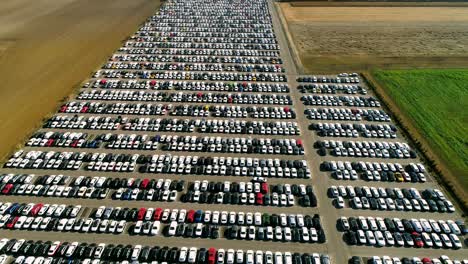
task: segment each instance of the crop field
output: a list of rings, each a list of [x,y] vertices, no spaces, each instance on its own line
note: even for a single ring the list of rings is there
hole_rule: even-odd
[[[468,169],[468,152],[466,147],[468,140],[468,121],[467,117],[468,101],[468,89],[466,85],[468,81],[468,70],[431,70],[402,70],[376,71],[372,73],[377,81],[384,86],[386,92],[396,104],[399,109],[408,117],[431,147],[442,160],[452,175],[456,175],[456,184],[466,191],[468,187],[468,178],[466,173]]]
[[[0,157],[4,157],[39,124],[43,117],[52,112],[63,98],[69,95],[71,91],[115,50],[119,47],[121,42],[158,7],[159,1],[141,0],[132,1],[122,0],[105,0],[101,1],[83,0],[41,0],[35,1],[14,0],[10,1],[0,1],[0,99]]]
[[[444,6],[437,6],[433,3],[405,3],[377,3],[371,7],[368,3],[348,3],[344,4],[330,3],[293,2],[279,4],[295,47],[294,49],[301,61],[305,72],[360,71],[375,68],[392,68],[463,67],[468,65],[468,6],[464,3],[444,3]]]

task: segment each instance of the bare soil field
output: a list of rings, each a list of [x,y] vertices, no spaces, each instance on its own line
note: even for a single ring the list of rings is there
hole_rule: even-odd
[[[297,52],[305,72],[321,72],[360,71],[375,68],[442,67],[459,67],[468,66],[468,3],[375,3],[375,6],[369,6],[370,3],[304,2],[279,3],[283,16]]]
[[[55,111],[61,100],[71,94],[73,90],[115,51],[124,39],[133,33],[146,18],[153,14],[159,4],[159,0],[39,0],[35,1],[21,0],[0,1],[0,158],[4,157],[14,149],[15,145],[25,139],[33,129],[40,125],[40,121],[47,115]]]

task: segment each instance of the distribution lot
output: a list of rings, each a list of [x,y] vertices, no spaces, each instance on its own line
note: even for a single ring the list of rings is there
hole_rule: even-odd
[[[430,212],[431,208],[419,213],[417,208],[407,209],[398,209],[398,203],[393,202],[399,199],[390,192],[396,187],[400,190],[414,188],[420,190],[428,188],[439,188],[427,170],[423,174],[429,177],[419,178],[417,174],[412,173],[414,167],[406,166],[412,163],[418,163],[418,159],[414,157],[394,159],[386,157],[383,153],[364,151],[356,146],[348,148],[336,147],[341,143],[346,142],[388,142],[388,144],[405,141],[405,137],[396,129],[396,134],[385,133],[384,125],[392,126],[393,121],[382,114],[377,121],[374,115],[357,115],[358,111],[353,111],[345,114],[309,115],[310,123],[309,128],[313,134],[314,146],[317,156],[314,160],[318,161],[320,170],[318,186],[331,186],[328,193],[328,205],[339,209],[325,212],[327,218],[353,217],[357,219],[361,217],[386,218],[423,218],[430,219],[435,216],[437,220],[459,219],[460,215]],[[355,75],[338,77],[332,76],[298,76],[298,88],[302,95],[302,101],[307,109],[341,109],[350,107],[356,109],[389,111],[375,104],[364,107],[364,101],[355,100],[350,102],[349,98],[376,98],[374,92],[364,84],[356,81]],[[436,249],[428,250],[424,248],[413,248],[409,250],[404,247],[376,246],[369,248],[368,240],[362,244],[351,242],[349,233],[342,233],[338,238],[343,243],[344,249],[349,255],[362,256],[378,256],[431,258],[443,254],[445,250]],[[370,200],[366,203],[355,203],[357,197],[363,196]],[[402,164],[403,170],[394,172],[390,165]],[[367,190],[351,193],[350,189],[375,189],[366,195]],[[375,190],[378,196],[387,192],[373,203],[369,201],[375,198]],[[334,228],[341,230],[339,220]],[[366,125],[366,129],[362,129],[359,125]],[[392,240],[383,239],[385,244]],[[351,230],[358,231],[361,226]],[[352,246],[344,246],[345,242]],[[334,194],[334,187],[338,192]],[[383,168],[382,163],[388,168]],[[343,197],[342,202],[337,202]],[[320,207],[325,206],[320,202]],[[343,153],[345,149],[347,154]]]
[[[348,3],[344,6],[331,3],[279,3],[299,57],[304,67],[304,72],[313,72],[360,71],[375,68],[445,67],[461,67],[466,66],[467,42],[467,27],[468,7],[462,2],[458,7],[449,2],[446,7],[424,3],[401,4],[397,3],[381,3],[374,5],[363,3]]]
[[[0,2],[0,76],[2,80],[0,115],[0,157],[4,158],[8,154],[38,126],[44,117],[54,111],[61,100],[69,95],[78,84],[85,78],[117,48],[123,40],[159,6],[159,2],[146,0],[130,1],[102,1],[52,0],[43,0],[31,2],[22,0]]]
[[[267,1],[187,1],[172,0],[166,2],[104,65],[82,84],[78,92],[60,106],[26,142],[24,146],[6,160],[1,171],[0,235],[8,239],[25,239],[0,241],[0,251],[21,263],[34,261],[52,263],[72,258],[89,263],[103,261],[129,261],[169,263],[346,263],[353,256],[366,258],[378,255],[439,258],[442,254],[458,260],[466,257],[466,244],[460,249],[419,247],[422,230],[406,226],[407,247],[384,247],[378,230],[369,231],[379,239],[379,246],[369,237],[369,241],[354,245],[346,238],[354,235],[349,231],[345,236],[337,224],[341,217],[423,218],[440,221],[462,220],[450,233],[455,245],[466,233],[461,214],[444,194],[420,160],[417,151],[402,135],[378,100],[356,74],[313,76],[298,76],[274,4]],[[345,186],[334,192],[330,190],[339,185]],[[37,240],[51,241],[38,246]],[[361,193],[347,190],[362,188]]]

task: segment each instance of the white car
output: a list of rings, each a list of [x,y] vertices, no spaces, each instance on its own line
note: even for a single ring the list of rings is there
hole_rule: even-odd
[[[186,247],[182,247],[179,252],[179,256],[178,260],[180,263],[184,263],[186,261],[188,253],[188,248]]]
[[[169,226],[168,231],[167,231],[169,236],[175,236],[177,225],[178,227],[178,223],[176,221],[172,221]]]

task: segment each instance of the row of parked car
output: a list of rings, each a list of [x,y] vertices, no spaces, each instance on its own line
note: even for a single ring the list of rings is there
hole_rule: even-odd
[[[88,133],[78,132],[56,132],[52,131],[44,132],[35,132],[26,143],[26,146],[49,147],[65,147],[69,148],[74,147],[88,147]]]
[[[159,173],[169,173],[215,175],[228,176],[243,176],[266,177],[311,178],[311,173],[305,160],[268,159],[228,157],[210,157],[188,156],[156,155],[151,156],[151,159],[144,162],[145,169],[140,168],[140,172]]]
[[[168,191],[170,190],[160,190],[154,189],[144,190],[136,188],[120,188],[111,195],[112,199],[117,200],[129,200],[144,201],[142,200],[149,201],[157,201],[172,202],[176,201],[178,194],[177,190]]]
[[[317,134],[322,137],[352,137],[356,138],[360,136],[368,138],[397,138],[396,130],[397,131],[396,127],[390,124],[374,124],[352,123],[323,123],[319,122],[317,123],[312,123],[309,127],[309,129],[317,131]]]
[[[309,119],[316,120],[331,120],[354,121],[361,121],[363,120],[373,122],[390,122],[391,120],[390,116],[382,110],[371,109],[359,108],[309,108],[304,111],[304,113]]]
[[[165,115],[180,116],[207,117],[246,118],[279,119],[292,119],[296,117],[296,113],[288,107],[261,107],[221,106],[217,105],[213,106],[190,105],[186,104],[173,107],[172,104],[167,105],[159,104],[155,105],[149,103],[145,104],[139,103],[106,103],[90,101],[71,101],[63,105],[59,110],[60,113],[77,113],[100,114],[140,115]]]
[[[299,77],[296,80],[301,83],[358,83],[360,82],[358,73],[353,73],[349,74],[347,73],[343,73],[336,76],[314,76],[316,75]]]
[[[0,174],[0,183],[10,184],[8,183],[15,184],[25,184],[34,182],[36,179],[36,175],[32,174],[15,174],[11,173],[7,174],[3,173],[4,174]],[[60,180],[57,184],[61,181],[61,177]]]
[[[81,116],[56,115],[45,122],[44,128],[71,129],[109,130],[149,131],[191,132],[212,133],[239,134],[276,135],[300,135],[300,129],[296,122],[270,122],[256,121],[224,120],[209,120],[201,119],[195,120],[185,119],[185,120],[161,118],[157,119],[149,118],[134,118],[130,119],[125,117]]]
[[[14,230],[46,231],[65,232],[97,233],[118,234],[124,233],[127,223],[126,221],[104,220],[102,221],[98,219],[86,218],[58,218],[35,216],[18,216],[14,217],[9,215],[0,215],[0,228],[4,228]]]
[[[345,156],[361,158],[363,157],[373,158],[412,159],[417,157],[416,152],[410,148],[408,144],[404,142],[371,141],[346,141],[325,140],[315,142],[315,147],[320,149],[321,152],[327,153],[326,149],[329,149],[329,151],[332,155],[340,157],[347,157]]]
[[[373,217],[365,217],[361,216],[359,217],[342,217],[338,219],[339,229],[343,231],[350,231],[348,230],[356,231],[360,229],[365,231],[370,230],[375,231],[379,230],[383,232],[387,231],[394,232],[396,231],[401,232],[407,232],[428,233],[464,235],[468,233],[468,230],[464,222],[460,220],[455,221],[451,220],[439,220],[420,218],[422,219],[409,219]]]
[[[399,233],[401,232],[379,231],[380,230],[375,231],[369,230],[365,231],[359,228],[357,231],[345,231],[343,238],[349,245],[364,245],[382,247],[397,247],[436,248],[455,249],[459,249],[463,247],[461,240],[454,234],[445,234],[429,233],[405,232]]]
[[[231,57],[205,56],[164,56],[142,55],[120,54],[116,54],[112,55],[109,61],[144,62],[173,62],[196,63],[208,63],[253,64],[282,64],[281,58],[267,57],[243,57],[239,56]],[[200,36],[214,37],[212,36],[231,37],[238,36],[246,38],[255,37],[274,37],[273,33],[250,33],[252,34],[244,33],[237,34],[216,32],[217,33],[209,32],[199,32]],[[140,31],[130,38],[136,38],[142,34],[148,34],[148,31]],[[184,33],[180,32],[178,36],[193,36],[188,32]]]
[[[37,176],[35,184],[27,183],[2,183],[0,186],[0,195],[27,195],[57,197],[80,198],[105,199],[110,192],[113,199],[130,200],[172,201],[175,201],[178,192],[183,191],[185,187],[185,180],[156,179],[112,178],[100,177],[80,176],[72,180],[69,186],[64,185],[70,180],[70,176],[58,175],[43,175]],[[116,189],[117,191],[112,193],[110,189]],[[11,177],[22,176],[12,174]]]
[[[279,206],[292,206],[296,205],[296,199],[294,195],[288,194],[290,195],[274,193],[269,194],[255,193],[219,192],[217,193],[194,191],[189,191],[181,196],[181,202],[202,203],[206,203],[211,204],[215,203],[220,204],[247,205]],[[299,200],[298,204],[304,207],[315,207],[317,204],[317,200],[315,194],[298,196]]]
[[[187,156],[157,155],[147,156],[136,154],[91,153],[81,152],[29,151],[16,154],[3,165],[8,168],[60,169],[70,169],[77,170],[84,164],[85,170],[104,171],[135,171],[137,164],[142,164],[139,168],[139,172],[162,173],[170,173],[243,176],[276,177],[310,178],[311,174],[305,160],[299,160],[269,159],[226,157],[209,157]]]
[[[279,50],[279,46],[276,44],[269,44],[271,43],[276,43],[270,39],[263,39],[260,41],[268,41],[265,44],[261,43],[225,43],[227,42],[216,43],[214,39],[210,42],[203,43],[181,42],[175,41],[171,41],[153,42],[149,39],[146,41],[127,41],[125,44],[126,47],[147,48],[178,48],[201,49],[241,49],[274,50]],[[181,24],[179,22],[179,27],[188,26],[195,26],[195,23],[191,23]],[[199,25],[203,27],[209,27],[211,23],[200,23]],[[144,40],[144,37],[139,39]],[[169,26],[169,23],[165,24]],[[161,26],[165,26],[162,23]],[[253,41],[251,38],[249,41]]]
[[[56,204],[28,203],[30,204],[22,203],[9,203],[11,202],[1,203],[0,201],[0,214],[6,216],[4,215],[9,215],[14,217],[25,216],[39,216],[55,218],[73,218],[77,217],[80,213],[82,208],[81,205],[71,206],[73,205],[68,206],[64,204]]]
[[[171,190],[183,191],[185,188],[185,180],[160,179],[138,178],[119,178],[91,176],[78,176],[72,182],[70,186],[103,188],[116,189],[122,188],[139,189],[147,190],[151,189],[167,191],[168,190],[173,191]]]
[[[468,264],[468,259],[462,260],[452,259],[445,255],[443,255],[437,258],[423,257],[402,257],[404,258],[385,256],[373,256],[367,259],[369,264]],[[354,256],[349,260],[349,264],[362,264],[361,258],[362,257]]]
[[[327,95],[304,95],[300,98],[304,105],[332,106],[344,106],[367,107],[380,107],[381,105],[377,99],[373,97],[362,97],[342,95],[343,96]]]
[[[319,215],[287,214],[272,214],[256,212],[214,211],[206,210],[184,209],[142,208],[132,208],[110,207],[101,206],[91,211],[90,215],[93,219],[110,220],[122,221],[121,220],[137,222],[138,221],[158,221],[162,223],[169,224],[175,222],[179,224],[186,223],[199,223],[224,226],[233,225],[244,226],[248,226],[252,225],[257,226],[288,227],[292,228],[301,227],[314,228],[318,230],[323,230]]]
[[[176,80],[213,81],[246,81],[257,82],[287,82],[287,77],[283,74],[261,73],[236,73],[224,72],[220,73],[214,72],[207,72],[199,73],[183,71],[157,71],[147,70],[143,71],[141,70],[137,71],[125,70],[99,70],[92,76],[95,78],[100,78],[133,79],[153,79]]]
[[[343,201],[343,198],[350,199],[350,204],[353,208],[360,209],[376,209],[380,208],[382,210],[410,210],[419,211],[442,212],[448,212],[453,213],[455,209],[451,201],[449,201],[441,191],[437,189],[426,189],[421,192],[414,188],[402,188],[389,188],[361,186],[331,186],[328,191],[330,197]],[[374,207],[377,203],[377,208]]]
[[[244,56],[279,57],[279,51],[273,50],[252,50],[222,49],[196,49],[174,48],[167,49],[149,48],[120,47],[118,52],[128,54],[133,54],[160,55],[184,55],[207,56]],[[234,29],[230,32],[235,32],[238,30]],[[249,32],[259,32],[253,30]],[[190,32],[190,28],[186,31]]]
[[[72,198],[95,199],[105,199],[110,192],[108,188],[81,187],[77,187],[58,185],[24,184],[20,185],[6,184],[0,186],[0,195],[9,195],[28,196],[51,197]]]
[[[4,262],[7,255],[16,257],[15,264],[52,263],[64,263],[69,260],[78,260],[82,263],[91,264],[108,263],[108,261],[116,261],[127,264],[133,262],[141,262],[146,263],[156,261],[160,263],[206,263],[210,264],[221,263],[254,263],[258,264],[265,263],[273,264],[292,263],[303,263],[326,264],[330,264],[330,259],[328,255],[315,253],[311,254],[305,253],[278,252],[264,251],[224,249],[207,248],[183,247],[182,248],[162,246],[124,245],[85,243],[86,242],[37,241],[21,239],[2,239],[0,242],[0,250],[4,255],[0,256]]]
[[[130,172],[136,169],[136,163],[139,155],[103,153],[71,152],[61,151],[63,152],[47,151],[29,151],[21,154],[17,157],[14,156],[7,161],[4,165],[5,168],[34,169],[61,170],[79,170],[83,164],[88,163],[84,166],[87,170],[102,171],[111,171]]]
[[[246,64],[226,65],[219,63],[171,63],[149,62],[144,63],[130,62],[116,61],[114,62],[109,62],[102,66],[103,69],[124,69],[139,70],[143,69],[148,70],[166,70],[173,71],[171,70],[186,71],[217,71],[228,72],[232,71],[239,72],[285,72],[284,68],[279,65],[259,64],[254,65],[252,64]]]
[[[251,104],[260,105],[258,104],[281,105],[292,105],[292,100],[289,95],[277,94],[244,93],[240,92],[236,93],[222,93],[214,92],[204,93],[200,91],[198,92],[156,92],[146,93],[140,92],[136,93],[132,93],[124,91],[114,90],[92,90],[81,92],[76,99],[81,100],[97,100],[128,101],[134,101],[132,99],[136,96],[148,95],[147,101],[170,102],[208,103]],[[61,111],[65,112],[66,108]],[[121,100],[118,99],[122,96]]]
[[[326,240],[323,230],[318,230],[312,227],[310,228],[305,227],[299,228],[282,227],[278,226],[274,227],[274,228],[270,226],[266,227],[246,226],[230,226],[226,229],[225,234],[226,238],[231,239],[271,241],[288,242],[316,243],[324,243]]]
[[[150,150],[157,150],[160,145],[160,150],[181,151],[215,152],[238,153],[279,154],[288,155],[303,155],[304,149],[300,140],[290,139],[250,138],[239,138],[211,137],[159,135],[149,137],[147,134],[140,135],[134,134],[101,134],[94,136],[90,136],[86,133],[64,132],[59,132],[50,131],[35,133],[28,141],[27,146],[42,147],[84,148],[98,148],[102,146],[111,149],[127,149]]]
[[[324,84],[310,84],[312,85],[306,84],[307,85],[299,84],[297,88],[300,92],[305,93],[331,94],[360,94],[365,95],[367,94],[367,90],[363,87],[359,85],[345,84],[328,84],[322,83]]]
[[[130,91],[133,90],[176,90],[199,91],[226,92],[247,92],[270,93],[288,93],[290,90],[287,84],[281,83],[267,83],[257,82],[253,83],[241,82],[230,82],[184,81],[138,80],[96,79],[84,84],[82,88],[101,89],[112,89],[113,93],[116,97],[115,100],[142,101],[152,101],[159,100],[160,93],[147,91]],[[81,98],[86,99],[87,91],[81,91],[77,97],[77,100]],[[81,97],[82,93],[84,97]]]
[[[321,169],[327,171],[331,171],[332,177],[338,180],[354,180],[361,179],[369,181],[398,182],[420,182],[422,183],[428,181],[425,175],[426,171],[425,167],[420,163],[411,163],[403,167],[400,163],[370,162],[327,161],[324,161],[321,165]]]

